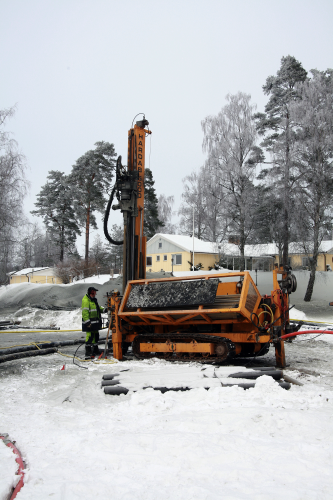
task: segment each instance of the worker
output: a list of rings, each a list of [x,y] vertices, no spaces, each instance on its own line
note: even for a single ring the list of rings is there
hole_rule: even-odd
[[[101,315],[102,312],[106,312],[107,308],[104,309],[102,306],[99,306],[96,296],[97,289],[93,287],[89,287],[87,293],[82,300],[82,331],[86,332],[85,351],[86,357],[94,356],[99,354],[98,346],[99,334],[99,330],[102,326]]]

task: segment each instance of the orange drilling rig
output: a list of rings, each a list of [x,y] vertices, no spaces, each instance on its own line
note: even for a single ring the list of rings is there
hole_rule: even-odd
[[[151,133],[148,128],[149,122],[143,117],[128,132],[128,154],[127,167],[122,166],[121,157],[117,159],[116,180],[106,211],[104,222],[104,233],[109,242],[118,245],[123,244],[123,295],[116,289],[107,294],[110,321],[109,328],[112,333],[113,356],[120,361],[131,344],[135,356],[140,359],[158,357],[172,361],[194,361],[208,363],[229,361],[234,357],[259,356],[267,353],[271,345],[275,347],[276,365],[281,368],[285,367],[285,356],[284,343],[280,336],[297,331],[298,327],[291,327],[289,320],[289,294],[297,289],[296,279],[289,268],[277,267],[273,270],[272,294],[261,296],[248,271],[198,275],[180,278],[146,279],[146,239],[144,235],[144,186],[145,140],[147,135]],[[124,220],[124,241],[115,241],[110,237],[107,227],[111,207],[122,211]],[[118,202],[112,206],[115,195]]]

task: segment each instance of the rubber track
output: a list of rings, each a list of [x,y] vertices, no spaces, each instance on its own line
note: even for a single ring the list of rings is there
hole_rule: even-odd
[[[134,356],[139,359],[145,359],[153,357],[156,357],[156,354],[161,354],[160,358],[178,362],[180,361],[187,362],[192,361],[199,362],[204,364],[224,361],[235,356],[235,346],[233,342],[226,338],[210,335],[206,335],[194,333],[174,334],[167,333],[163,334],[154,334],[140,334],[136,336],[132,344],[132,348]],[[176,355],[163,356],[163,353],[157,353],[153,354],[149,353],[140,353],[140,344],[142,341],[151,342],[165,342],[169,340],[175,342],[190,342],[194,340],[199,343],[213,343],[217,344],[223,342],[227,344],[229,352],[228,353],[227,358],[224,359],[218,356],[203,357],[199,352],[195,357],[190,357],[188,352],[182,356]]]

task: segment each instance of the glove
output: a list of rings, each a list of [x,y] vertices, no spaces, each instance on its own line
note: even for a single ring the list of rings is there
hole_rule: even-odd
[[[91,328],[91,321],[90,321],[86,324],[86,328],[89,329]]]
[[[103,313],[107,313],[108,311],[108,307],[105,307],[103,311]]]

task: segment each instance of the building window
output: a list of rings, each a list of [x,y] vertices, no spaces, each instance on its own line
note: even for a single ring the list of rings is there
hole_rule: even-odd
[[[157,255],[156,257],[156,261],[159,262],[160,260],[160,255]]]
[[[163,260],[166,261],[167,261],[167,255],[164,255],[164,256]]]
[[[151,256],[147,256],[146,261],[147,261],[146,264],[147,266],[151,266],[152,264],[152,258]]]
[[[162,248],[162,242],[159,242],[158,247],[158,248]]]
[[[177,265],[181,265],[182,263],[182,254],[176,254],[175,257],[175,264]]]
[[[302,260],[302,266],[305,267],[309,267],[310,265],[310,259],[307,257],[303,257]]]

